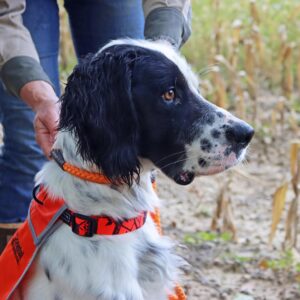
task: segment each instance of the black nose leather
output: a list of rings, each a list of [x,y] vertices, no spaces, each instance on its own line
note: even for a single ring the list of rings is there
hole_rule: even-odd
[[[245,122],[236,122],[231,125],[228,128],[225,133],[225,135],[228,141],[232,143],[239,144],[239,145],[244,147],[248,145],[252,138],[254,134],[254,129],[249,125]]]

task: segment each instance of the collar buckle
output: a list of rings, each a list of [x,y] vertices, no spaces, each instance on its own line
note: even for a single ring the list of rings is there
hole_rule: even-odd
[[[97,222],[94,218],[85,216],[77,213],[73,213],[72,217],[71,224],[72,231],[76,234],[80,236],[87,237],[92,237],[96,232],[97,226]]]

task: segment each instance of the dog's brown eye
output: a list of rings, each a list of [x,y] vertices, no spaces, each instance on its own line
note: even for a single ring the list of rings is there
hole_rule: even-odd
[[[174,89],[170,89],[162,95],[163,99],[166,101],[173,101],[175,97],[175,93]]]

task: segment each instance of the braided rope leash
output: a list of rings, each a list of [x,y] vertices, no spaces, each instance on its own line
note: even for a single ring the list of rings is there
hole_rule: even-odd
[[[101,183],[105,182],[106,183],[111,183],[109,179],[102,174],[98,173],[89,172],[81,169],[69,164],[70,163],[65,162],[63,166],[64,171],[65,171],[72,175],[85,180],[96,183],[102,182]]]
[[[92,172],[82,169],[71,164],[65,161],[62,151],[59,149],[53,149],[51,152],[51,156],[60,167],[62,170],[70,174],[83,180],[101,184],[110,184],[111,182],[107,177],[102,174],[98,172]]]

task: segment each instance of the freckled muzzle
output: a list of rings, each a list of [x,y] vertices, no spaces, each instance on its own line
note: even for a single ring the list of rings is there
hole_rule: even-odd
[[[254,129],[248,124],[225,111],[214,110],[215,112],[207,114],[205,118],[201,118],[200,122],[196,124],[195,137],[190,144],[186,145],[187,158],[181,172],[174,178],[175,182],[185,185],[191,183],[195,176],[208,175],[219,173],[239,163],[244,157],[246,149],[254,134]]]

